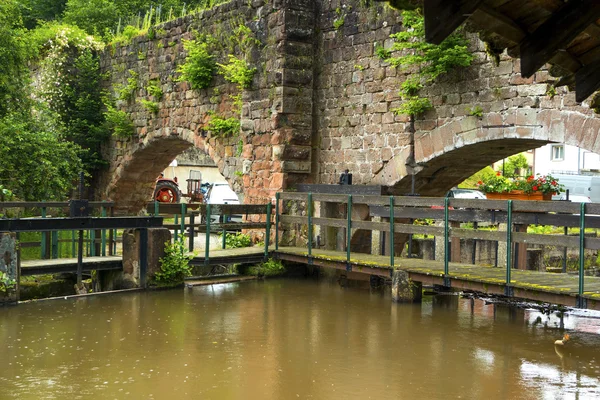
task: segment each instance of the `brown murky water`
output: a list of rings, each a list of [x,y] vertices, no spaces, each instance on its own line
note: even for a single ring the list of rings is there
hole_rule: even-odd
[[[47,301],[0,309],[0,399],[401,399],[600,399],[600,318],[568,316],[563,321],[573,340],[562,355],[556,353],[553,342],[562,336],[557,316],[490,305],[453,296],[427,297],[422,305],[393,305],[385,295],[354,289],[343,289],[332,283],[298,280],[277,280],[155,292],[106,295],[76,300]]]

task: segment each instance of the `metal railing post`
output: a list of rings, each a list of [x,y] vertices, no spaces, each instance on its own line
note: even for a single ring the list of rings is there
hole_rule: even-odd
[[[158,201],[154,201],[154,216],[158,216],[159,214],[159,203]]]
[[[88,233],[90,245],[90,249],[89,253],[92,257],[96,256],[95,245],[96,240],[95,231],[93,230],[89,230]]]
[[[347,223],[346,252],[347,264],[346,266],[348,270],[350,267],[350,262],[351,240],[351,234],[352,220],[351,216],[352,212],[352,195],[348,195],[347,204]]]
[[[446,280],[449,274],[449,239],[450,241],[449,234],[449,198],[445,196],[444,201],[444,280]]]
[[[271,217],[272,209],[272,205],[270,202],[267,204],[266,211],[267,215],[266,216],[265,238],[265,247],[264,256],[265,260],[268,258],[269,250],[270,233]]]
[[[178,235],[179,231],[177,226],[179,223],[179,216],[180,215],[176,214],[174,216],[174,222],[175,226],[174,231],[174,241],[177,240],[178,240]]]
[[[181,225],[180,223],[181,233],[184,234],[185,234],[185,217],[187,209],[185,203],[181,203]]]
[[[58,238],[59,232],[57,231],[52,231],[50,232],[51,242],[51,258],[55,259],[58,258],[58,252],[59,248],[58,243]]]
[[[193,211],[190,215],[189,244],[189,251],[192,252],[194,251],[194,242],[195,232],[194,228],[195,220],[195,215]]]
[[[106,230],[102,228],[101,233],[101,254],[102,256],[106,256]],[[107,213],[106,209],[104,205],[102,205],[101,208],[101,215],[103,218],[107,217]]]
[[[206,205],[206,224],[205,245],[205,256],[204,263],[205,265],[209,265],[209,256],[210,238],[210,234],[211,212],[211,205],[210,203]]]
[[[512,257],[512,200],[507,200],[507,240],[506,258],[507,256],[506,265],[506,283],[507,287],[510,287],[511,279]]]
[[[146,285],[146,281],[148,258],[148,228],[140,229],[140,242],[139,255],[140,263],[139,267],[140,271],[140,286],[145,289]]]
[[[395,251],[394,246],[394,235],[395,231],[394,222],[394,197],[390,195],[390,230],[389,228],[390,234],[390,265],[393,270],[395,263],[394,255]]]
[[[275,209],[275,250],[278,250],[279,246],[279,221],[280,213],[279,206],[280,194],[278,191],[275,195],[276,202]]]
[[[47,234],[44,230],[42,233],[41,231],[41,244],[40,242],[41,248],[41,259],[46,259],[46,247],[47,243],[46,242]],[[46,212],[47,210],[45,206],[41,208],[41,218],[46,218]]]
[[[585,308],[585,301],[582,296],[584,292],[584,277],[585,255],[585,203],[581,203],[580,208],[580,224],[579,247],[579,275],[578,294],[577,305],[581,308]]]
[[[308,256],[312,256],[312,228],[313,230],[312,221],[312,193],[308,192],[308,212],[307,210],[308,217],[308,229],[307,227],[308,233]]]

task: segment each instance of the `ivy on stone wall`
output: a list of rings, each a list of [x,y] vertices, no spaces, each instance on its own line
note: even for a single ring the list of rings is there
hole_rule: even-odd
[[[395,41],[391,49],[392,53],[388,53],[383,49],[377,52],[390,64],[408,71],[409,75],[400,87],[400,95],[404,101],[400,107],[394,110],[398,114],[416,116],[432,108],[431,102],[428,98],[419,95],[420,90],[426,85],[431,83],[441,76],[448,73],[456,68],[470,66],[474,56],[467,50],[468,42],[461,29],[451,35],[439,45],[430,44],[425,41],[424,19],[422,13],[418,10],[406,10],[402,12],[402,23],[404,27],[403,31],[390,35]]]
[[[211,86],[215,72],[222,75],[225,80],[236,84],[238,92],[233,94],[228,94],[229,99],[232,103],[232,112],[238,115],[231,117],[227,117],[212,112],[208,115],[210,119],[206,126],[207,130],[211,131],[214,137],[224,137],[239,134],[240,130],[240,116],[242,105],[242,92],[251,87],[257,68],[251,66],[248,60],[253,48],[260,44],[251,29],[240,21],[232,27],[229,34],[220,29],[212,35],[204,34],[198,34],[195,40],[184,41],[184,47],[188,52],[185,62],[178,67],[179,76],[176,80],[189,82],[192,89],[205,89]],[[222,94],[216,89],[210,99],[211,104],[218,104],[222,98]],[[218,54],[227,54],[227,59],[221,63],[217,63]]]
[[[184,47],[188,54],[184,63],[179,66],[177,70],[180,74],[179,81],[188,81],[193,89],[204,89],[210,86],[215,71],[217,67],[212,52],[212,48],[211,43],[215,40],[209,35],[203,35],[194,40],[183,40]]]

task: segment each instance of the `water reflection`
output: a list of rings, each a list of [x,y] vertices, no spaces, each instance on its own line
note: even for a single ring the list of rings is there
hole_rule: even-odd
[[[303,398],[322,399],[411,399],[464,398],[513,399],[564,398],[600,396],[600,351],[599,319],[569,315],[546,315],[533,311],[498,306],[450,295],[427,297],[420,305],[392,304],[388,296],[356,289],[342,289],[333,283],[296,280],[272,281],[210,286],[169,291],[102,296],[83,299],[33,303],[0,310],[0,399],[132,398],[273,399]],[[574,339],[561,358],[552,345],[562,334],[567,329]]]

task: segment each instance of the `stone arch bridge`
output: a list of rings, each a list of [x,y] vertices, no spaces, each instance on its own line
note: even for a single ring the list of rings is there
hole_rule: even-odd
[[[456,71],[424,90],[436,107],[417,120],[413,143],[407,119],[392,112],[401,102],[397,89],[407,75],[378,58],[376,48],[392,46],[389,35],[401,29],[400,13],[380,5],[365,7],[358,0],[342,3],[307,0],[230,1],[211,10],[166,23],[145,36],[134,38],[131,43],[108,48],[101,56],[101,69],[110,76],[105,85],[115,90],[135,80],[134,98],[117,103],[132,119],[137,133],[131,138],[113,141],[104,149],[111,166],[98,180],[97,192],[102,198],[114,200],[121,210],[136,211],[150,198],[155,178],[175,156],[193,145],[207,152],[234,189],[249,203],[267,202],[277,191],[293,187],[297,183],[335,183],[344,169],[352,171],[354,184],[378,184],[387,186],[392,194],[409,193],[413,172],[416,192],[425,195],[440,195],[482,167],[507,156],[551,142],[564,142],[600,153],[597,137],[600,121],[589,107],[575,102],[575,94],[559,87],[554,96],[546,93],[554,80],[544,68],[526,80],[519,74],[519,61],[503,55],[497,65],[491,62],[481,43],[473,36],[471,49],[476,59],[471,67]],[[202,33],[212,34],[223,46],[215,56],[222,63],[230,53],[242,56],[257,70],[250,88],[241,91],[217,75],[208,89],[194,90],[185,82],[178,81],[177,67],[185,61],[184,42]],[[216,137],[206,125],[215,115],[240,118],[240,134],[229,137]],[[251,46],[229,45],[236,26],[247,25],[257,41]],[[147,109],[141,100],[152,100],[147,87],[154,81],[164,93],[157,101],[158,113]],[[242,95],[241,111],[235,106],[235,95]],[[474,108],[481,110],[481,116],[472,116]],[[343,25],[333,24],[343,16]]]

